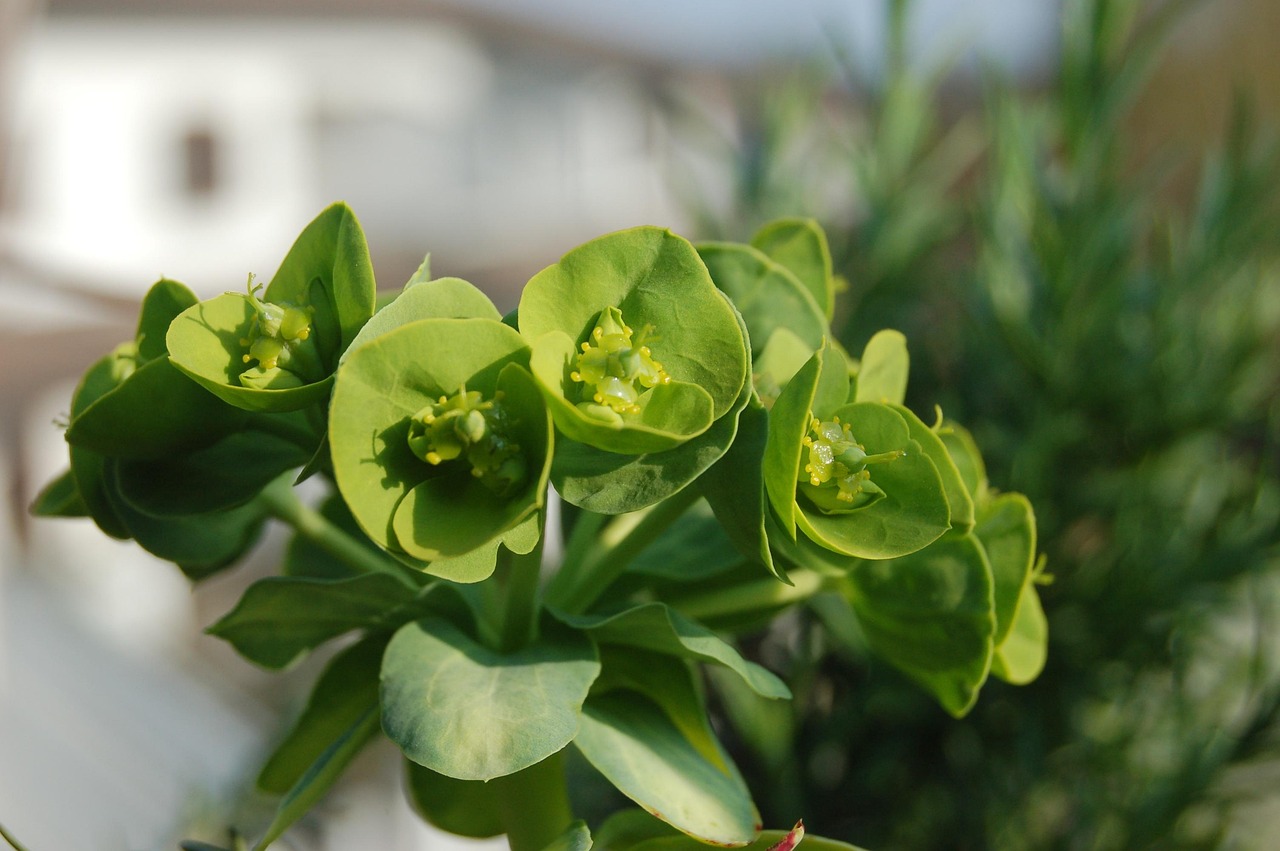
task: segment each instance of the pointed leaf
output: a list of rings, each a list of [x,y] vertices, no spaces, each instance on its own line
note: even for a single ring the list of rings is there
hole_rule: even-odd
[[[305,707],[286,737],[275,749],[259,773],[255,785],[268,794],[282,795],[294,787],[330,746],[378,706],[378,688],[381,660],[387,641],[386,635],[366,639],[343,650],[330,661],[315,683]]]
[[[135,338],[139,359],[144,362],[167,356],[166,337],[168,326],[183,310],[198,302],[198,298],[184,284],[163,278],[151,287],[142,302]]]
[[[81,496],[72,470],[69,468],[47,483],[35,499],[29,509],[32,515],[40,517],[88,517],[88,509]]]
[[[542,851],[589,851],[593,846],[591,834],[585,822],[579,820],[574,822],[566,831],[545,847]]]
[[[395,613],[414,599],[414,590],[388,574],[364,574],[346,579],[318,579],[306,577],[267,577],[251,585],[234,608],[206,631],[229,642],[247,659],[268,668],[283,668],[322,643],[352,630],[373,627],[395,627]]]
[[[574,742],[589,762],[624,794],[651,813],[689,835],[712,844],[733,846],[746,844],[755,837],[759,818],[744,786],[707,760],[689,743],[661,709],[644,697],[616,691],[593,697],[583,708],[581,728]]]
[[[943,538],[926,549],[905,557],[880,561],[862,561],[850,572],[847,586],[851,603],[872,649],[934,695],[945,710],[960,718],[971,708],[990,668],[994,627],[991,571],[979,543],[971,536]]]

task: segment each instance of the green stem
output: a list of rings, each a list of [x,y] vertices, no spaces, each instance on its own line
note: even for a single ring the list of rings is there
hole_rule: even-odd
[[[0,838],[2,838],[16,851],[27,851],[27,849],[20,843],[5,829],[3,825],[0,825]]]
[[[605,547],[593,550],[571,574],[568,581],[561,583],[554,589],[555,595],[550,598],[555,605],[570,613],[581,613],[590,607],[640,553],[654,541],[701,496],[695,487],[687,487],[642,513],[638,512],[617,517],[604,529],[598,539]]]
[[[538,622],[541,605],[540,585],[543,544],[545,528],[540,530],[538,545],[527,555],[510,554],[504,584],[504,612],[499,640],[499,652],[512,652],[536,641],[538,636]]]
[[[294,492],[291,482],[291,473],[272,481],[258,496],[270,515],[294,528],[300,535],[349,565],[361,571],[388,574],[416,591],[421,586],[409,576],[406,569],[393,560],[370,549],[303,503]]]
[[[685,615],[699,621],[763,611],[805,601],[823,590],[826,581],[820,573],[804,568],[798,568],[787,573],[793,585],[787,585],[773,578],[766,578],[722,589],[669,599],[670,605]]]
[[[499,811],[511,851],[541,851],[569,828],[573,821],[573,815],[569,803],[561,753],[557,752],[541,762],[513,774],[493,779],[488,785],[495,792]]]

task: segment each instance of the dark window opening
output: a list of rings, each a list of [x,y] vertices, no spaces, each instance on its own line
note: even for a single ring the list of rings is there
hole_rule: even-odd
[[[214,135],[208,128],[193,128],[187,132],[183,139],[184,182],[183,187],[189,197],[202,198],[212,194],[218,186],[218,145]]]

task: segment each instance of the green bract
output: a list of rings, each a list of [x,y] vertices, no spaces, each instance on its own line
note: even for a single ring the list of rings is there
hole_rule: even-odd
[[[418,319],[393,329],[353,350],[338,372],[330,413],[330,443],[337,484],[362,529],[379,545],[415,560],[437,563],[429,571],[464,581],[478,581],[492,572],[497,545],[544,505],[551,454],[551,431],[545,407],[527,369],[529,349],[516,331],[493,319]],[[450,566],[449,561],[482,549],[491,557]],[[528,547],[507,541],[524,552]]]
[[[353,213],[343,204],[334,204],[319,215],[299,236],[264,292],[250,281],[246,292],[230,292],[187,308],[168,328],[168,346],[172,362],[215,395],[236,407],[257,411],[292,411],[323,401],[329,392],[332,374],[342,354],[375,310],[375,283],[363,233]]]
[[[870,559],[891,558],[919,550],[950,529],[950,508],[936,464],[912,434],[910,411],[877,403],[849,402],[848,371],[843,357],[829,345],[814,355],[787,384],[772,407],[763,462],[765,486],[774,514],[787,537],[794,539],[797,529],[813,542],[836,553]]]
[[[735,405],[747,376],[748,358],[745,339],[732,308],[716,289],[692,245],[669,231],[647,226],[598,238],[566,254],[561,261],[537,274],[525,288],[518,311],[519,330],[533,346],[532,369],[551,410],[557,429],[570,439],[613,453],[636,454],[669,450],[701,434]]]

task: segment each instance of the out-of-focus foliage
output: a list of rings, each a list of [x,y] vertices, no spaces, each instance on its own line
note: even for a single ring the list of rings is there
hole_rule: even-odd
[[[737,176],[728,212],[703,210],[704,230],[738,236],[778,213],[811,215],[826,223],[838,272],[849,281],[843,343],[857,352],[875,327],[899,327],[916,343],[909,399],[924,395],[970,425],[987,453],[993,477],[1034,500],[1053,584],[1042,590],[1052,638],[1045,673],[1027,688],[994,687],[967,719],[954,721],[869,655],[856,624],[833,618],[820,601],[760,637],[757,650],[775,669],[788,668],[795,703],[765,707],[732,687],[718,688],[722,709],[737,731],[758,799],[778,808],[764,818],[779,823],[799,812],[818,832],[879,848],[1129,848],[1270,847],[1280,810],[1280,500],[1280,158],[1242,99],[1219,149],[1202,163],[1136,161],[1124,144],[1130,108],[1186,2],[1075,0],[1064,4],[1062,49],[1056,80],[1037,95],[990,75],[980,108],[943,110],[939,75],[923,76],[904,60],[905,3],[892,3],[888,73],[874,84],[814,75],[749,97],[728,162]],[[1193,170],[1199,186],[1183,190]]]

